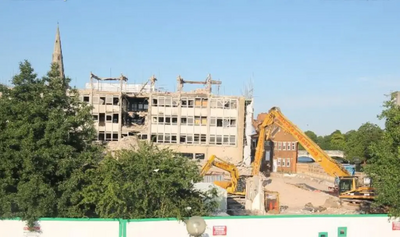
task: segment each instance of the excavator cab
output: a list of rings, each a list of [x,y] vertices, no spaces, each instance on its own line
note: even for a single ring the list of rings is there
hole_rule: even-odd
[[[339,194],[354,190],[356,190],[358,187],[358,177],[354,176],[342,176],[338,178],[338,190]]]

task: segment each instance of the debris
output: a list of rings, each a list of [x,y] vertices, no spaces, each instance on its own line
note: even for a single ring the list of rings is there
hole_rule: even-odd
[[[322,206],[314,207],[312,203],[309,203],[305,204],[303,211],[304,210],[312,212],[321,212],[326,210],[327,208]]]
[[[118,141],[112,141],[108,142],[107,147],[107,148],[109,151],[113,151],[125,149],[134,149],[138,147],[138,140],[136,136],[130,136],[122,138]]]
[[[338,208],[340,207],[339,200],[338,200],[333,197],[329,197],[328,200],[327,198],[323,206],[327,208]]]

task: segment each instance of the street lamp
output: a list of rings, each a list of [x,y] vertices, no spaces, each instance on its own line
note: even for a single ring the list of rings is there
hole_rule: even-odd
[[[188,233],[192,236],[199,237],[204,233],[206,228],[206,224],[203,218],[198,216],[192,216],[194,217],[190,217],[186,222],[186,228]]]

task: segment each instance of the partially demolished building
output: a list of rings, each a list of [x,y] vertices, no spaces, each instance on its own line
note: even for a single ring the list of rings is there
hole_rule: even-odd
[[[245,156],[250,163],[250,150],[247,143],[246,127],[252,128],[246,125],[246,114],[252,115],[252,100],[241,97],[215,95],[211,93],[213,85],[219,86],[222,82],[213,80],[209,74],[205,81],[187,81],[179,76],[177,80],[177,92],[164,92],[157,90],[155,85],[157,80],[153,75],[145,84],[128,84],[128,79],[123,74],[118,78],[101,78],[91,73],[90,82],[86,84],[85,89],[80,90],[81,100],[93,105],[93,117],[97,131],[97,140],[102,141],[117,141],[126,136],[136,136],[142,140],[152,141],[161,146],[168,147],[190,158],[204,159],[213,154],[221,158],[227,159],[234,163],[241,162]],[[202,84],[206,87],[185,93],[183,87],[184,83],[197,84]]]

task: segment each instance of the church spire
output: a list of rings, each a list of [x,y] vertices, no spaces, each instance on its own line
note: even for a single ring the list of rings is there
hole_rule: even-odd
[[[64,72],[64,68],[62,50],[61,41],[59,27],[57,22],[57,29],[55,41],[53,54],[52,57],[52,63],[57,63],[59,66],[60,74],[62,78],[65,78]]]

